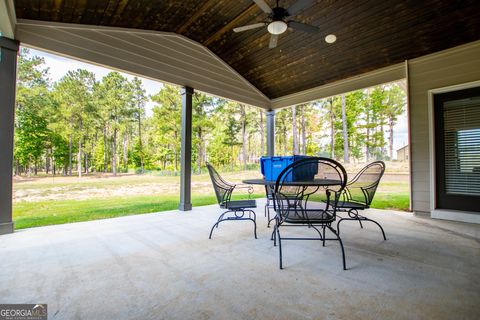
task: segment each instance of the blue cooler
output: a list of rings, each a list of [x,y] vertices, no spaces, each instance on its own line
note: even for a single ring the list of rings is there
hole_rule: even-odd
[[[289,165],[294,162],[302,159],[309,158],[309,156],[299,155],[295,155],[293,156],[281,156],[261,157],[260,161],[261,167],[261,172],[267,181],[276,181],[280,173]],[[306,165],[294,170],[287,176],[285,180],[290,182],[295,181],[306,181],[313,180],[315,175],[318,171],[317,163],[313,163],[310,165]]]

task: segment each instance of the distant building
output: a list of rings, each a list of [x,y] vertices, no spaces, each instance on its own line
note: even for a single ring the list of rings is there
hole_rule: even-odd
[[[397,161],[408,161],[409,159],[409,147],[410,146],[406,145],[397,150]]]

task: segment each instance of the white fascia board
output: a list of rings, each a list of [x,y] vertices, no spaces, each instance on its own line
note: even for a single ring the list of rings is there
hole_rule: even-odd
[[[403,61],[402,63],[379,69],[353,77],[337,81],[296,93],[277,98],[271,100],[272,109],[277,109],[285,107],[309,102],[332,96],[381,84],[396,81],[406,77],[405,70],[405,65]]]

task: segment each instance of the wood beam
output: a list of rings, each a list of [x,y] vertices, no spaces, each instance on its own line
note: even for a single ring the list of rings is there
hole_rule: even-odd
[[[179,34],[183,34],[199,17],[203,15],[203,14],[213,1],[218,1],[216,0],[207,0],[201,7],[197,9],[197,10],[194,14],[190,16],[188,20],[182,24],[179,28],[177,28],[175,32]]]
[[[203,45],[208,47],[211,43],[217,40],[227,32],[232,30],[242,19],[250,15],[257,10],[258,10],[258,6],[254,3],[253,2],[250,6],[238,15],[232,20],[226,24],[220,29],[217,31],[204,42],[203,41]]]

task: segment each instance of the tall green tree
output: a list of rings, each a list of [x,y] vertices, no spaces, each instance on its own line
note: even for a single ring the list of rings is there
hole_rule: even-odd
[[[137,140],[135,146],[135,159],[138,159],[135,164],[140,167],[141,174],[144,172],[144,166],[145,156],[143,147],[142,134],[142,126],[143,120],[145,116],[145,107],[147,100],[146,91],[143,89],[141,80],[136,77],[131,81],[132,91],[131,100],[134,119],[137,121]]]
[[[203,93],[195,92],[193,96],[193,112],[192,116],[193,144],[196,145],[196,153],[194,161],[196,160],[197,172],[199,175],[201,172],[202,162],[205,157],[206,149],[206,142],[209,131],[215,126],[211,120],[211,113],[216,109],[213,105],[213,98],[208,96]]]
[[[69,71],[55,86],[55,95],[60,107],[62,114],[68,123],[67,131],[69,138],[69,174],[72,175],[72,160],[73,142],[77,141],[77,165],[78,176],[82,177],[83,147],[85,136],[84,129],[89,127],[89,125],[95,112],[96,105],[92,103],[93,93],[95,82],[95,75],[87,70],[79,69],[74,71]]]
[[[123,124],[131,120],[133,113],[133,107],[131,103],[132,97],[131,87],[127,79],[117,72],[110,72],[102,79],[100,84],[96,89],[97,100],[101,113],[102,117],[104,117],[106,127],[103,129],[107,132],[110,130],[111,140],[111,162],[112,173],[116,176],[118,169],[118,137]],[[103,136],[106,137],[108,133]]]
[[[165,169],[166,164],[171,161],[173,162],[173,167],[175,174],[178,170],[178,166],[180,154],[181,124],[181,108],[182,104],[181,100],[181,96],[178,88],[170,85],[165,85],[157,94],[151,97],[151,98],[156,104],[153,109],[153,123],[155,135],[157,152],[156,153],[157,159],[163,162],[163,166]]]

